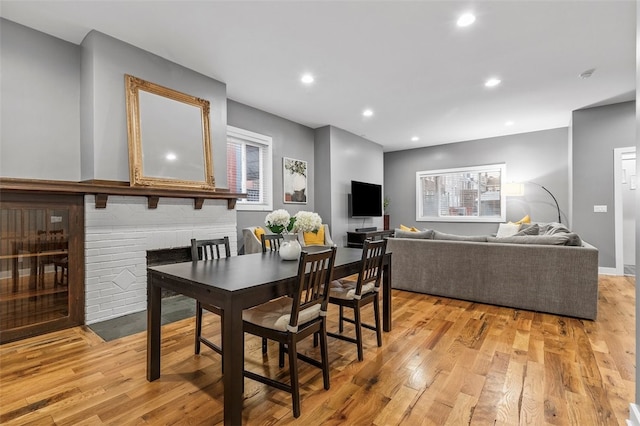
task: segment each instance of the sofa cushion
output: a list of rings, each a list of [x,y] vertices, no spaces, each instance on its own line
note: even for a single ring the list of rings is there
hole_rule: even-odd
[[[394,237],[399,238],[427,239],[433,239],[434,230],[414,231],[405,231],[401,229],[395,229]]]
[[[566,234],[561,233],[553,235],[515,235],[501,238],[495,237],[488,237],[487,242],[498,243],[525,244],[552,245],[568,245],[570,237]]]
[[[437,231],[433,231],[433,239],[438,240],[464,241],[481,242],[487,242],[487,236],[482,235],[476,236],[470,236],[450,234],[444,233]]]
[[[400,228],[399,229],[403,231],[410,232],[418,232],[418,229],[414,227],[408,227],[402,224],[400,224]]]

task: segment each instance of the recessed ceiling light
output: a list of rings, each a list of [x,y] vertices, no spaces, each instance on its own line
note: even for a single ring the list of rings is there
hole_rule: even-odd
[[[415,142],[418,141],[419,141],[419,137],[417,136],[413,136],[412,138],[411,136],[411,141]]]
[[[166,154],[165,158],[169,161],[173,161],[177,159],[176,153],[170,152]]]
[[[505,124],[505,126],[513,126],[514,124],[514,122],[512,121],[506,121]]]
[[[501,80],[497,78],[490,78],[485,82],[485,86],[488,87],[494,87],[500,84],[501,82]]]
[[[365,117],[371,117],[373,115],[373,111],[370,109],[365,109],[362,114]]]
[[[309,74],[304,74],[301,78],[301,82],[305,84],[309,84],[313,83],[315,79],[314,79],[313,75]]]
[[[476,18],[473,14],[469,13],[465,13],[459,17],[457,21],[457,25],[460,27],[466,27],[474,23],[476,19]]]

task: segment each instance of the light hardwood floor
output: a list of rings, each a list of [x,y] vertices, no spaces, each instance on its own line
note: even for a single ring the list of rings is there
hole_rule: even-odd
[[[290,395],[245,379],[245,406],[243,414],[246,424],[361,425],[623,425],[628,415],[628,404],[634,400],[635,360],[635,290],[632,278],[600,276],[599,319],[594,322],[398,291],[393,291],[394,330],[383,334],[383,348],[376,347],[374,333],[366,331],[365,361],[358,363],[355,345],[329,338],[332,389],[324,391],[320,371],[301,363],[302,416],[297,420],[292,417]],[[163,326],[161,379],[151,383],[146,380],[146,334],[141,333],[106,343],[84,326],[0,346],[0,425],[60,425],[219,424],[222,420],[222,375],[219,355],[205,349],[200,357],[193,354],[193,318]],[[246,367],[280,376],[287,372],[277,368],[277,348],[272,343],[264,364],[258,339],[246,337]],[[219,329],[216,315],[205,316],[206,330],[215,335]],[[310,341],[304,348],[309,354],[317,354]]]

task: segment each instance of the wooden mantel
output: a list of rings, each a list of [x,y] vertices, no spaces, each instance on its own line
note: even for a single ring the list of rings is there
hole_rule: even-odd
[[[227,209],[234,209],[238,198],[246,198],[246,193],[232,193],[225,189],[205,190],[172,188],[132,187],[128,182],[97,180],[78,182],[50,180],[19,179],[15,178],[0,178],[0,192],[10,191],[17,192],[72,194],[95,194],[95,208],[106,208],[108,195],[133,196],[143,196],[148,198],[148,208],[155,209],[161,197],[169,198],[189,198],[194,200],[194,209],[201,209],[205,199],[227,199]]]

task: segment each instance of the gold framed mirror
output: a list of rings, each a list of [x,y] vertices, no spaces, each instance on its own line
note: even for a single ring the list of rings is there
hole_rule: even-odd
[[[215,189],[212,161],[209,120],[210,101],[179,92],[141,79],[130,75],[125,76],[130,178],[130,186],[144,186],[193,189]]]

